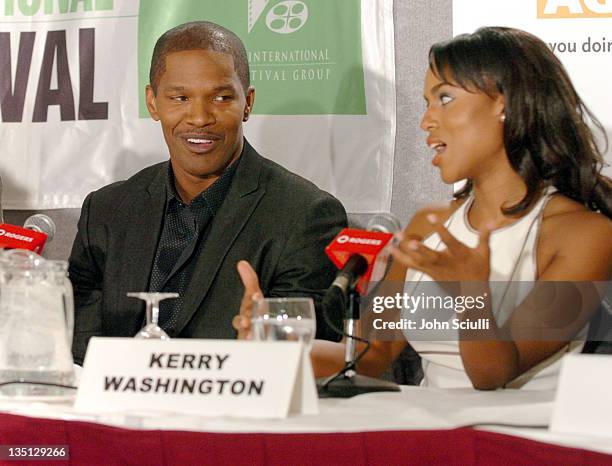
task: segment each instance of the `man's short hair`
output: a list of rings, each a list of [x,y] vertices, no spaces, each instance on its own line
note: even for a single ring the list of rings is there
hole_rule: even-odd
[[[250,85],[250,75],[247,54],[243,43],[239,37],[231,31],[215,23],[204,21],[196,21],[179,25],[167,31],[157,40],[152,56],[149,79],[154,92],[156,94],[160,76],[165,72],[165,58],[169,53],[192,50],[208,50],[232,55],[235,70],[243,86],[245,94]]]

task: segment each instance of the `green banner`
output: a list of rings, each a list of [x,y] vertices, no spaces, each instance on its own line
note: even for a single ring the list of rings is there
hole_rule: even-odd
[[[147,83],[152,51],[158,37],[172,27],[185,22],[203,20],[215,22],[235,32],[244,42],[249,56],[251,83],[256,88],[257,96],[254,113],[272,115],[350,114],[366,115],[364,77],[362,61],[360,0],[171,0],[142,0],[139,6],[138,51],[140,118],[148,117],[144,99],[144,87]]]

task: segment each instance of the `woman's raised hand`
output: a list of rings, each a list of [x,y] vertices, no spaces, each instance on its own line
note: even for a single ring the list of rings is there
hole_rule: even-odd
[[[437,281],[488,281],[490,270],[490,258],[489,237],[494,225],[489,225],[481,230],[478,245],[474,248],[470,248],[456,239],[446,228],[436,215],[428,214],[427,219],[446,246],[443,251],[436,251],[426,246],[416,239],[410,238],[401,239],[399,245],[393,249],[391,253],[395,260],[408,267],[425,273]]]

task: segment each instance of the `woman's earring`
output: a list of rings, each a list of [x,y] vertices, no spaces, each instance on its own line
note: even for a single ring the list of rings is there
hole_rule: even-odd
[[[506,119],[506,115],[504,114],[502,114],[500,118],[501,123],[502,122],[505,122]]]

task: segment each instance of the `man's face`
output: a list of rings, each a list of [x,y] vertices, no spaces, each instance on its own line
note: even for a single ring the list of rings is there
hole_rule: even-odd
[[[246,95],[234,67],[232,55],[206,50],[190,50],[167,54],[165,61],[165,70],[159,78],[156,95],[149,85],[146,90],[147,106],[153,119],[161,122],[164,137],[168,147],[177,184],[188,190],[190,186],[206,187],[214,182],[241,153],[243,144],[242,122],[248,119],[254,100],[254,90],[250,87]]]

